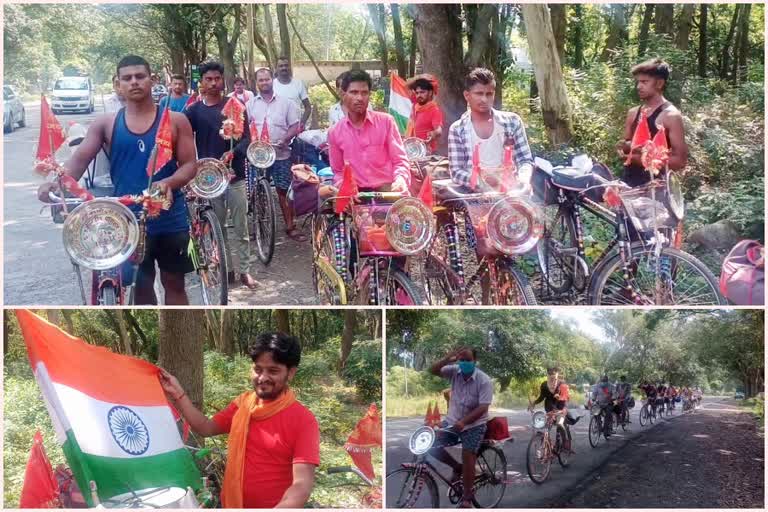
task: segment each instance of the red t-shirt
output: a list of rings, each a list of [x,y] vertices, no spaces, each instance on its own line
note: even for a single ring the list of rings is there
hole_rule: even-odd
[[[413,112],[414,119],[413,123],[414,129],[414,135],[422,140],[426,140],[428,133],[443,125],[443,115],[440,108],[436,106],[433,108],[419,112]],[[428,145],[431,152],[435,150],[437,146],[437,139],[433,139]]]
[[[243,508],[274,508],[282,498],[285,492],[293,483],[292,464],[297,463],[320,465],[320,440],[319,427],[315,416],[302,404],[296,402],[276,415],[261,421],[251,420],[248,431],[244,466],[243,485]],[[229,406],[215,415],[212,420],[228,433],[231,427],[232,419],[238,408],[233,401]]]

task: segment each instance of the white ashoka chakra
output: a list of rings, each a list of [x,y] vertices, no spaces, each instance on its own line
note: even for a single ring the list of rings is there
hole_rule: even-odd
[[[124,406],[114,406],[108,413],[107,420],[111,435],[120,448],[127,453],[134,455],[140,455],[146,452],[149,447],[150,438],[148,429],[139,416],[132,410]]]

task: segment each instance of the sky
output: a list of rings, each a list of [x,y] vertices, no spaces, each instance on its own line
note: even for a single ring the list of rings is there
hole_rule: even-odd
[[[562,322],[574,324],[578,330],[598,341],[605,341],[605,335],[603,330],[593,320],[593,311],[588,308],[553,308],[549,310],[551,318],[555,319]]]

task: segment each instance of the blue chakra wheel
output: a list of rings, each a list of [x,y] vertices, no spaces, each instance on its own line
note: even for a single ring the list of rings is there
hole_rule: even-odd
[[[144,453],[148,450],[150,441],[149,432],[146,426],[139,416],[132,410],[124,406],[115,406],[108,412],[107,419],[111,435],[120,448],[127,453],[131,455],[140,455]]]

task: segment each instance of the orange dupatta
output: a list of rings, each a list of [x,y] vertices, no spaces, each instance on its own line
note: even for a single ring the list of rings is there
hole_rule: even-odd
[[[278,398],[271,401],[264,401],[257,398],[255,391],[246,391],[235,399],[238,409],[232,420],[227,446],[228,455],[221,495],[223,508],[243,508],[243,478],[246,447],[250,419],[261,421],[271,417],[286,409],[296,401],[295,393],[289,388]]]

